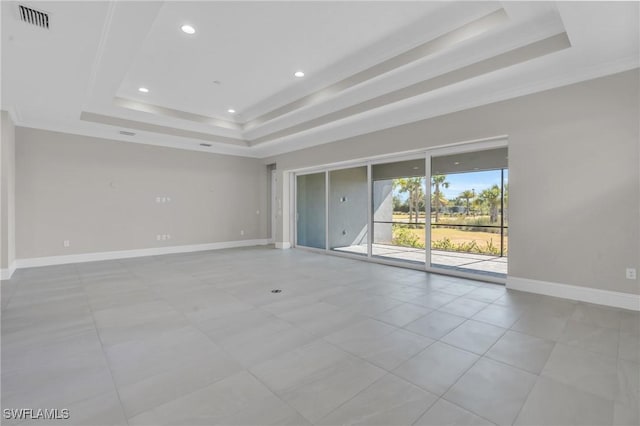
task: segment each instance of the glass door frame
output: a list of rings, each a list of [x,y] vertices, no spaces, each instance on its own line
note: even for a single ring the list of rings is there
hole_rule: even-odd
[[[391,155],[377,158],[368,162],[371,171],[372,166],[399,162],[424,159],[425,163],[425,185],[429,184],[427,178],[430,171],[430,159],[428,159],[426,150],[420,150],[419,152],[410,154]],[[425,257],[425,261],[424,265],[415,262],[398,260],[394,260],[379,256],[373,256],[373,235],[369,242],[369,254],[368,258],[372,261],[393,266],[399,266],[412,269],[423,270],[425,266],[428,266],[427,259],[430,259],[430,244],[427,244],[428,239],[425,239],[425,249],[429,254]],[[369,187],[369,220],[370,218],[369,229],[370,233],[374,231],[373,202],[373,184],[372,173],[370,172]],[[426,221],[426,209],[428,204],[425,201],[425,230],[429,227]],[[425,188],[425,197],[429,189],[427,185]],[[426,233],[424,237],[428,237],[431,233]]]
[[[328,234],[327,230],[328,222],[326,214],[327,214],[328,191],[327,188],[328,172],[324,169],[314,169],[308,171],[292,173],[291,175],[292,179],[291,186],[293,195],[292,200],[292,209],[293,213],[292,228],[292,236],[291,247],[296,247],[317,252],[325,252],[328,240]],[[315,174],[320,174],[320,173],[324,174],[325,182],[325,241],[325,248],[320,248],[302,245],[298,245],[298,221],[299,217],[298,206],[298,177]]]
[[[431,162],[434,157],[508,147],[508,139],[505,135],[500,137],[438,146],[403,153],[383,155],[362,160],[348,161],[321,166],[290,170],[291,185],[290,184],[293,219],[290,223],[291,229],[291,247],[342,257],[373,262],[393,266],[458,277],[502,284],[506,284],[506,278],[502,278],[436,267],[431,266],[431,216],[430,212],[431,186]],[[392,260],[373,255],[372,251],[374,223],[373,216],[373,189],[372,166],[376,165],[409,160],[415,160],[423,158],[425,162],[425,198],[429,197],[425,201],[425,260],[424,264]],[[367,227],[367,256],[329,249],[329,215],[330,171],[340,170],[365,166],[367,170],[367,212],[368,216]],[[297,245],[297,226],[298,220],[297,197],[297,177],[317,173],[325,173],[325,249]]]

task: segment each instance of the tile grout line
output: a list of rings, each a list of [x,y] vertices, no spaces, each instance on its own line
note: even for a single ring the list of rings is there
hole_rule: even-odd
[[[190,323],[210,341],[214,344],[219,347],[222,352],[231,359],[238,363],[241,367],[241,369],[237,374],[243,371],[250,375],[266,388],[266,389],[287,406],[297,413],[303,418],[313,424],[309,419],[308,419],[294,407],[290,405],[287,401],[280,397],[274,390],[261,380],[251,371],[250,367],[248,367],[239,362],[223,345],[217,342],[203,330],[200,327],[196,321],[192,322],[188,317],[187,319]],[[275,315],[262,309],[259,306],[251,305],[275,319],[279,319],[286,322]],[[227,376],[213,382],[204,387],[208,387],[225,379],[232,376]],[[176,399],[184,397],[192,393],[205,389],[201,388],[199,389],[188,393]],[[263,363],[273,358],[262,360]],[[302,347],[312,343],[312,342],[302,345]],[[281,355],[281,354],[274,356],[274,358]],[[286,351],[285,353],[292,352],[290,351]],[[293,327],[298,328],[291,324]],[[164,405],[163,403],[158,406]],[[198,280],[202,282],[199,278]],[[224,293],[231,294],[226,292]]]
[[[115,392],[116,392],[122,413],[126,424],[129,425],[129,420],[124,407],[121,396],[112,371],[102,339],[99,332],[95,318],[94,311],[89,300],[89,297],[86,291],[86,287],[83,275],[79,273],[77,269],[77,265],[74,265],[74,268],[79,277],[89,310],[91,314],[92,321],[96,335],[100,344],[102,351],[104,362],[109,372]]]
[[[142,280],[145,287],[151,291],[160,300],[164,301],[170,306],[172,310],[176,311],[179,315],[184,317],[184,318],[188,324],[192,325],[207,338],[210,340],[209,336],[197,327],[189,320],[184,313],[174,308],[164,296],[158,292],[146,282],[146,278],[138,276],[134,273],[130,271],[128,267],[125,267],[128,273],[130,273],[134,278]],[[168,403],[186,396],[201,390],[216,383],[229,377],[231,377],[227,376],[214,381],[202,387],[186,393],[176,398],[158,404],[142,412],[138,413],[131,417],[132,418],[151,411]],[[129,418],[120,399],[119,391],[114,379],[114,385],[123,410],[123,414],[128,425]],[[107,358],[105,352],[105,360],[110,370],[110,365]],[[104,351],[104,347],[97,331],[97,326],[96,329],[96,333],[97,333]],[[215,342],[212,342],[218,346],[219,346],[222,351],[224,349]],[[158,256],[152,256],[155,258]],[[196,278],[199,282],[200,280]],[[113,380],[113,373],[112,378]]]
[[[165,297],[156,291],[152,286],[148,288],[161,300],[165,302],[175,311],[186,320],[187,323],[192,326],[207,339],[213,343],[217,347],[226,355],[235,362],[237,362],[234,357],[229,354],[224,347],[216,342],[201,329],[196,323],[191,321],[183,312],[173,307]],[[131,417],[132,418],[150,412],[171,402],[181,399],[215,384],[243,371],[248,371],[247,369],[238,362],[238,363],[242,368],[236,373],[216,379],[205,385],[167,401],[155,405]],[[125,411],[125,417],[128,423],[129,418]],[[202,282],[202,279],[194,278],[198,281]]]
[[[536,376],[536,380],[524,399],[522,404],[517,412],[512,424],[516,422],[519,417],[521,413],[523,408],[541,377],[545,367],[549,361],[553,352],[557,346],[558,341],[554,341],[554,345],[545,363],[545,365]],[[560,335],[561,337],[568,324],[568,320],[567,320]],[[575,305],[572,310],[572,315],[575,311]],[[569,317],[570,318],[571,314]],[[532,336],[535,337],[537,336]]]
[[[279,400],[296,413],[300,415],[300,416],[311,424],[315,424],[301,413],[287,401],[283,399],[283,398],[264,382],[251,371],[250,368],[246,368],[245,371],[255,379]]]
[[[481,415],[473,411],[468,408],[462,407],[455,403],[445,398],[446,393],[447,393],[458,383],[460,379],[470,371],[479,361],[486,357],[486,355],[509,330],[500,326],[504,331],[496,340],[482,355],[469,351],[465,349],[454,346],[442,341],[441,338],[435,341],[472,354],[478,356],[478,359],[463,372],[442,394],[439,398],[462,408],[466,411],[470,412],[477,416],[489,421]],[[490,360],[504,365],[536,376],[536,381],[539,376],[506,363],[500,361],[494,360],[488,357],[486,358]],[[443,336],[444,337],[454,331],[463,324],[472,319],[471,317],[467,318],[460,324]],[[432,345],[430,345],[421,351],[413,357],[410,358],[398,366],[399,367],[414,358],[425,350]],[[533,385],[524,400],[520,410],[526,401],[530,392],[533,388]],[[489,307],[492,303],[488,304]],[[519,414],[519,410],[516,419]],[[490,324],[494,326],[496,325]]]
[[[94,326],[93,330],[99,342],[104,356],[104,350],[95,323],[93,316],[93,312],[89,303],[88,300],[82,279],[81,274],[78,272],[75,263],[73,266],[74,273],[79,281],[83,291],[82,292],[87,300],[87,306],[91,314],[93,326]],[[118,396],[118,401],[122,410],[123,416],[126,422],[127,421],[121,401],[118,393],[117,388],[109,367],[108,362],[105,357],[105,362],[107,369],[109,369],[110,374],[116,395]],[[91,396],[79,399],[72,402],[69,404],[75,404],[84,402],[102,395],[104,394],[100,394],[98,395]]]
[[[472,414],[473,415],[485,420],[491,424],[498,426],[494,422],[458,404],[445,398],[444,399],[444,395],[439,397],[437,401],[430,407],[428,408],[431,408],[438,402],[442,400],[459,408],[463,410]],[[423,416],[424,416],[429,409],[427,409],[416,421],[412,423],[412,426],[415,425],[418,420]]]
[[[513,325],[519,321],[517,320],[509,327],[504,328],[504,333],[486,350],[474,364],[470,367],[468,368],[470,369],[475,365],[476,365],[480,358],[481,359],[486,358],[496,363],[511,367],[520,370],[520,368],[500,361],[494,360],[486,355],[497,343],[508,331],[512,331],[517,333],[521,333],[525,335],[530,335],[527,333],[523,333],[518,331],[512,330]],[[327,336],[319,336],[317,340],[321,339],[329,344],[333,346],[336,346],[336,348],[349,355],[362,360],[367,363],[372,364],[365,359],[360,357],[361,356],[356,355],[344,350],[344,349],[338,347],[334,344],[325,340],[326,339],[323,338]],[[349,401],[361,394],[363,391],[369,388],[374,384],[376,383],[384,377],[387,375],[385,374],[379,378],[362,390],[357,393],[351,398],[349,400],[342,403],[338,406],[340,407],[347,403]],[[534,374],[536,377],[536,381],[532,387],[527,394],[522,405],[521,404],[520,409],[516,415],[516,421],[520,413],[530,394],[537,381],[541,376],[541,374]],[[104,347],[102,344],[102,342],[96,326],[93,309],[92,309],[90,303],[89,306],[92,315],[95,332],[97,333],[97,336],[100,341],[102,347],[103,355],[104,353]],[[183,263],[178,263],[174,264],[166,264],[172,269],[174,269],[180,271],[185,272],[182,267]],[[213,340],[213,339],[205,333],[198,327],[196,322],[194,320],[193,322],[187,318],[189,324],[193,325],[194,327],[204,334],[211,340],[216,344],[218,343],[214,341]],[[474,319],[474,321],[478,321],[473,318],[473,317],[474,316],[478,314],[478,313],[473,314],[475,315],[468,317],[463,317],[465,320],[458,326],[453,329],[448,333],[452,332],[461,325],[470,320]],[[392,324],[388,324],[391,326],[395,328],[397,330],[395,330],[390,333],[394,333],[398,331],[398,330],[402,330],[406,332],[416,334],[412,332],[407,330],[402,327],[398,327]],[[255,307],[256,309],[267,313],[281,320],[277,315],[271,313],[263,309],[262,310],[262,306],[258,306],[256,305]],[[466,297],[466,296],[474,290],[469,291],[471,292],[466,293],[463,295],[457,295],[457,298],[448,303],[450,303],[460,298],[465,298],[471,300],[476,300]],[[619,347],[620,336],[621,330],[619,326],[618,331],[618,346],[616,349],[616,354],[619,355],[620,352]],[[455,385],[460,379],[462,377],[466,374],[467,374],[468,370],[465,371],[465,372],[461,374],[459,378],[454,382],[454,384],[449,387],[445,393],[449,391],[451,387]],[[489,306],[498,306],[506,308],[506,306],[495,303],[495,301],[487,303],[487,307]],[[449,401],[443,396],[440,397],[435,400],[438,401],[441,399],[445,399],[444,400],[457,406],[459,406],[459,405],[453,402]],[[298,330],[304,331],[307,332],[302,327],[298,327],[298,326],[292,323],[287,322]],[[391,374],[397,377],[393,372],[388,370],[384,368],[378,367],[376,364],[376,367],[381,369],[382,370],[387,372],[387,374]],[[412,359],[423,351],[430,346],[431,346],[432,342],[431,344],[421,350],[416,354],[410,358],[408,359]],[[199,278],[197,277],[193,274],[189,275],[200,282],[204,282],[204,279]],[[618,355],[616,357],[616,367],[617,369],[620,363],[620,359]],[[365,317],[370,318],[373,320],[382,322],[384,321],[379,320],[368,315],[363,317],[363,321]],[[87,295],[86,288],[87,287],[83,286],[83,291],[85,298],[89,297]],[[436,310],[432,310],[432,311],[417,319],[423,318],[425,316],[426,316],[435,311]],[[79,274],[77,270],[79,269],[74,264],[74,269],[76,270],[76,274]],[[182,311],[172,307],[173,309],[178,311],[182,314],[185,315]],[[337,408],[325,415],[325,418],[328,414],[329,415],[334,412]],[[567,326],[567,322],[565,322],[563,329],[564,330],[565,330]],[[247,367],[246,371],[250,372],[249,373],[249,374],[254,375],[253,374]],[[116,393],[117,393],[119,398],[118,390],[117,386],[115,386]],[[395,309],[392,307],[382,312],[387,312],[388,310]],[[363,294],[368,294],[366,290],[362,290]],[[554,349],[558,342],[553,341],[554,343]],[[462,408],[466,411],[471,411],[461,406],[460,407]],[[107,367],[110,368],[110,366],[108,360],[107,361]],[[151,287],[148,287],[153,290],[155,295],[156,294],[155,290]],[[168,302],[165,297],[160,299],[167,301]],[[435,341],[440,341],[439,339],[435,339],[433,343],[435,343]],[[114,381],[114,385],[115,385],[115,381],[113,379],[113,373],[112,375],[112,381]],[[120,399],[121,408],[123,408],[122,406],[122,402]],[[408,302],[401,301],[399,302],[406,303],[410,303]],[[219,290],[226,293],[228,293],[224,290]],[[267,388],[273,392],[273,390],[271,390],[267,385]],[[425,412],[425,413],[429,410],[429,406]],[[532,374],[531,372],[527,371],[526,370],[527,373]],[[384,295],[381,297],[389,297],[385,295]],[[223,346],[220,350],[224,350]],[[495,326],[497,326],[494,324],[488,323]],[[406,381],[410,384],[412,382]],[[427,390],[425,390],[425,392],[430,392]],[[498,300],[502,297],[496,299],[497,301]],[[418,388],[423,389],[418,386],[417,385]],[[127,418],[125,413],[125,419]],[[280,355],[276,355],[275,357],[279,356]],[[401,378],[399,379],[406,380],[402,378]],[[289,352],[291,351],[287,351],[285,353]],[[294,409],[294,411],[296,411],[297,412],[298,411]],[[256,380],[260,380],[256,378]],[[483,302],[484,304],[484,301],[480,301]],[[531,307],[527,308],[530,309]],[[286,401],[282,401],[285,402],[286,404]],[[338,308],[340,308],[339,305]],[[226,350],[225,353],[227,353]],[[277,393],[276,396],[278,396]],[[416,306],[418,305],[413,305]],[[532,336],[535,337],[537,336]],[[544,339],[547,340],[549,339]],[[301,345],[304,346],[306,345]]]
[[[332,342],[326,340],[327,335],[323,336],[317,336],[317,339],[299,347],[304,347],[315,343],[321,341],[333,347],[344,354],[355,358],[385,372],[384,374],[348,399],[344,401],[338,406],[323,416],[320,420],[328,416],[334,412],[339,408],[359,395],[365,390],[367,389],[387,375],[390,374],[399,379],[405,381],[406,380],[396,375],[391,371],[385,368],[373,363],[358,355],[350,352]],[[388,325],[395,329],[386,334],[391,334],[401,330],[422,337],[426,337],[383,322],[374,318],[364,316],[361,320],[352,325],[358,324],[368,319],[377,321],[383,324]],[[295,324],[276,316],[278,318],[288,323],[297,329],[309,334],[308,331],[295,325]],[[407,382],[421,390],[431,394],[434,394],[408,381]],[[426,347],[416,353],[416,355],[429,346],[435,342],[432,342]],[[284,352],[287,353],[293,352],[299,348],[297,348]],[[275,393],[275,391],[265,384],[271,391]],[[263,362],[270,361],[268,360],[264,360]],[[309,333],[313,335],[315,333]],[[276,356],[281,356],[282,354]]]

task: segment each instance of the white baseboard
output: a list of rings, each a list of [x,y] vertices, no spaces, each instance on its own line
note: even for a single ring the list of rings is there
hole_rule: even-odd
[[[0,280],[9,280],[12,276],[16,269],[16,261],[14,261],[9,268],[0,269]]]
[[[292,245],[288,242],[276,242],[275,244],[275,248],[280,249],[289,249],[291,246]]]
[[[510,289],[574,300],[632,310],[636,311],[640,311],[640,295],[612,291],[565,284],[548,282],[516,277],[508,276],[506,287]]]
[[[24,268],[77,263],[130,258],[192,252],[213,250],[262,245],[269,244],[267,239],[256,239],[252,240],[246,240],[223,242],[189,245],[162,247],[143,249],[92,253],[46,257],[19,259],[15,261],[15,268]]]

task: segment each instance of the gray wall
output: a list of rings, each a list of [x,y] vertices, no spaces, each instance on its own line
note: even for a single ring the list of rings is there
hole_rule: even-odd
[[[367,237],[366,233],[368,220],[367,215],[368,190],[367,175],[367,167],[360,167],[330,171],[329,176],[329,244],[331,249],[356,245],[367,244]]]
[[[267,238],[267,214],[266,207],[267,181],[266,168],[260,160],[128,143],[18,127],[16,131],[16,173],[17,259],[26,258],[243,240]],[[156,241],[157,234],[170,234],[171,240]],[[170,203],[156,203],[156,197],[170,197]],[[63,247],[63,240],[70,240],[70,248]]]
[[[433,146],[506,134],[509,138],[510,221],[509,238],[509,275],[517,277],[639,294],[639,281],[625,280],[625,267],[639,267],[640,249],[639,102],[639,73],[637,69],[626,72],[393,128],[289,153],[265,160],[267,164],[276,161],[280,171]],[[278,241],[287,241],[287,215],[283,214],[278,233]]]
[[[0,192],[0,268],[5,269],[11,267],[15,258],[15,150],[15,130],[14,125],[7,112],[1,111],[0,159],[0,173],[1,177]]]

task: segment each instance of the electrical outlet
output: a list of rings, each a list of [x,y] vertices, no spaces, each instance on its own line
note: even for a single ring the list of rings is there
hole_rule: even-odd
[[[243,236],[244,234],[244,230],[240,230],[240,235]]]
[[[157,242],[158,241],[160,241],[162,237],[160,237],[162,236],[158,234],[159,235],[156,235]]]
[[[637,278],[637,272],[635,268],[627,268],[626,271],[626,278],[632,280],[638,279]]]
[[[68,240],[64,240],[63,243],[63,247],[67,248],[70,247],[70,241]]]

